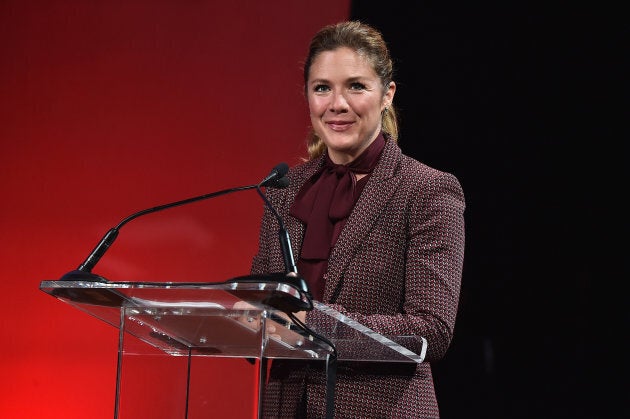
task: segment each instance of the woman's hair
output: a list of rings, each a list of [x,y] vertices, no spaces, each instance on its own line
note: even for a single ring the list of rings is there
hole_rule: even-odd
[[[326,26],[316,33],[311,41],[308,54],[304,66],[304,77],[305,91],[307,85],[311,67],[313,62],[320,53],[334,50],[341,47],[350,48],[366,58],[380,79],[384,90],[386,90],[393,78],[393,66],[389,51],[381,33],[373,27],[358,21],[347,21]],[[398,135],[397,115],[392,103],[383,113],[382,120],[382,128],[388,138],[397,141]],[[325,145],[312,129],[307,138],[308,155],[311,160],[318,157],[325,151]]]

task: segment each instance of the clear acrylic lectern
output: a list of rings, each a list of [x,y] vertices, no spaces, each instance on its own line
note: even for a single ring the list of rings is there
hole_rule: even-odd
[[[237,279],[219,283],[105,282],[59,280],[41,281],[41,290],[119,329],[118,360],[114,418],[211,418],[225,396],[222,392],[213,393],[209,380],[222,384],[224,371],[211,362],[221,359],[234,363],[234,374],[239,374],[244,369],[252,371],[251,394],[240,394],[239,399],[251,399],[251,411],[243,417],[261,418],[270,359],[291,359],[325,363],[334,351],[339,366],[344,362],[411,364],[423,362],[427,342],[422,337],[386,337],[378,334],[327,306],[314,301],[305,321],[312,335],[284,320],[283,311],[278,309],[286,301],[290,304],[303,302],[304,296],[292,284],[276,281],[241,281]]]

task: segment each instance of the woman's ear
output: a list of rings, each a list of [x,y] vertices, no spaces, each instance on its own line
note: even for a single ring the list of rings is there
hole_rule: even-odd
[[[394,94],[395,96],[396,86],[395,82],[391,81],[387,87],[387,88],[384,93],[384,100],[383,102],[384,108],[389,108],[393,102]]]

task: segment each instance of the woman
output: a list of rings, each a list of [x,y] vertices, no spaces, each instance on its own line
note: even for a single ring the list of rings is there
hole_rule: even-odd
[[[313,127],[308,146],[310,160],[289,170],[290,187],[268,191],[269,198],[283,218],[290,235],[299,273],[308,283],[314,298],[386,336],[414,335],[426,338],[428,343],[427,359],[409,374],[381,373],[367,369],[338,370],[334,414],[339,418],[439,417],[430,364],[444,355],[451,341],[459,298],[464,246],[464,197],[459,182],[450,174],[438,171],[402,154],[396,142],[398,133],[396,116],[392,102],[396,91],[390,55],[381,34],[370,26],[357,22],[343,22],[322,28],[312,39],[304,68],[305,91]],[[295,372],[288,369],[284,375],[279,365],[268,386],[283,401],[279,411],[266,410],[266,415],[280,417],[325,417],[325,400],[321,397],[325,383],[321,374],[310,374],[297,381]],[[259,248],[252,265],[252,274],[284,271],[275,218],[266,210],[262,220]]]

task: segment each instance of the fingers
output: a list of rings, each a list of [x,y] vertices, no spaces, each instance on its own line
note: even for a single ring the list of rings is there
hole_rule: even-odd
[[[266,334],[271,338],[296,346],[301,346],[304,342],[304,338],[299,334],[291,330],[295,325],[286,313],[279,311],[274,311],[270,316],[271,318],[262,319],[264,310],[249,303],[244,301],[238,301],[232,306],[233,310],[237,311],[235,318],[241,324],[253,330],[260,330],[264,321]],[[305,321],[306,316],[306,311],[295,313],[299,320]]]
[[[251,311],[243,311],[243,313],[236,318],[239,322],[251,329],[256,330],[260,329],[261,323],[260,317],[260,313],[255,312]]]
[[[232,308],[236,310],[247,310],[256,309],[256,306],[252,305],[252,304],[245,301],[240,300],[240,301],[235,302]]]

